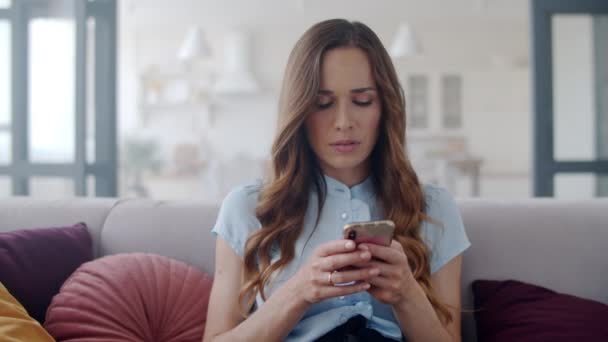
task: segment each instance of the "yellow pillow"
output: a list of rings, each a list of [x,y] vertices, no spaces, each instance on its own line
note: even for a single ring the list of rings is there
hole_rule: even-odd
[[[0,341],[7,342],[40,342],[55,341],[38,322],[29,316],[27,312],[0,282]]]

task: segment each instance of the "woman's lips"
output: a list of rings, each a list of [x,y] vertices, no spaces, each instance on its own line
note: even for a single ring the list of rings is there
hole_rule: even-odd
[[[354,151],[358,146],[359,146],[360,142],[353,140],[342,140],[334,142],[329,145],[332,146],[334,150],[340,153],[346,153]]]

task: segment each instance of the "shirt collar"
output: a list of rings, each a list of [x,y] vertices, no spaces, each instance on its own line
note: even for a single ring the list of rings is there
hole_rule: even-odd
[[[374,195],[375,191],[372,176],[368,176],[364,181],[350,188],[343,183],[329,176],[323,175],[327,186],[327,191],[328,195],[336,196],[345,198],[350,199],[357,199],[366,200],[370,197]]]

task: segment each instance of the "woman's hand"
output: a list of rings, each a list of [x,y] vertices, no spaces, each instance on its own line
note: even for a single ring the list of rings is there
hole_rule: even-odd
[[[289,281],[295,296],[308,304],[313,304],[329,298],[351,294],[369,289],[370,285],[367,280],[379,274],[379,269],[372,266],[341,271],[337,270],[363,262],[371,261],[371,252],[357,249],[354,242],[350,240],[335,240],[323,244],[316,248],[306,264],[300,268],[296,274]],[[336,286],[336,284],[344,284],[354,282],[353,284]]]
[[[407,299],[407,295],[417,283],[410,269],[407,257],[404,252],[401,244],[393,239],[390,246],[383,246],[375,244],[362,243],[357,247],[361,251],[369,251],[373,258],[370,262],[358,264],[367,268],[376,268],[380,270],[380,274],[368,280],[371,286],[368,292],[379,301],[386,304],[394,305],[398,304]]]

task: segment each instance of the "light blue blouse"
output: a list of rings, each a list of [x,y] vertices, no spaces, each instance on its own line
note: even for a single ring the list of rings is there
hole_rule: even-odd
[[[288,279],[293,276],[301,265],[308,260],[313,250],[319,245],[325,242],[342,238],[342,228],[346,223],[385,219],[375,195],[372,177],[351,188],[326,175],[327,196],[319,221],[318,228],[314,229],[318,208],[315,191],[311,191],[309,203],[304,222],[304,229],[295,246],[295,258],[285,269],[275,276],[265,289],[267,298]],[[379,331],[382,335],[397,340],[401,340],[401,331],[390,305],[381,303],[364,291],[355,294],[325,300],[311,306],[287,337],[286,341],[312,341],[357,315],[362,315],[368,319],[368,327]],[[451,195],[444,189],[434,185],[427,184],[423,187],[427,208],[426,214],[443,224],[443,227],[423,220],[421,227],[421,236],[431,251],[430,267],[432,274],[470,246],[459,211]],[[255,210],[262,182],[255,181],[236,188],[227,195],[223,202],[215,225],[211,232],[226,241],[239,256],[243,257],[245,243],[250,233],[262,227],[255,215]],[[259,293],[256,302],[258,309],[264,303]],[[278,259],[278,250],[272,255],[272,260]]]

